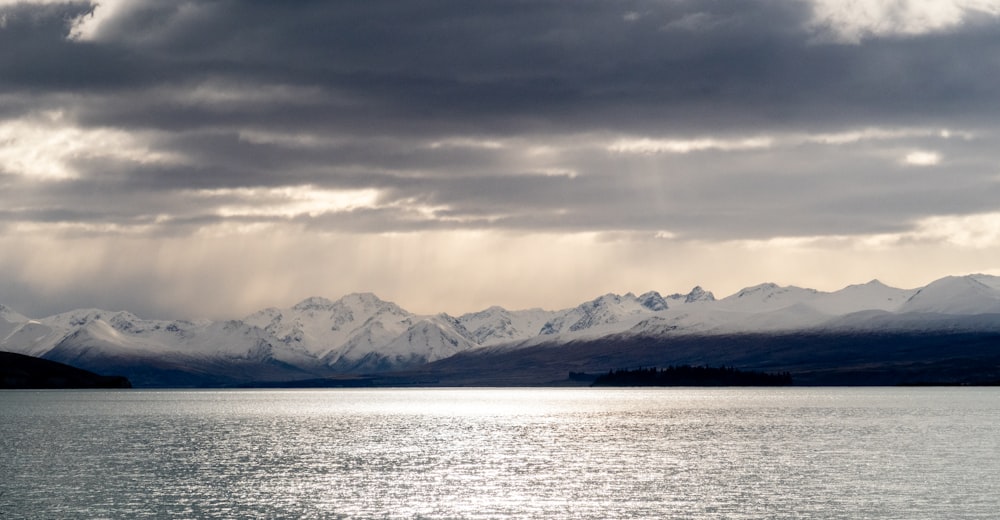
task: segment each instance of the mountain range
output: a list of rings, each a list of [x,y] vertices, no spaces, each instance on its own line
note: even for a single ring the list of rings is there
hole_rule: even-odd
[[[444,384],[553,384],[565,379],[569,371],[582,374],[646,365],[687,364],[739,365],[743,369],[788,371],[808,384],[882,384],[931,381],[968,382],[1000,379],[1000,277],[977,274],[942,278],[918,289],[898,289],[873,281],[832,292],[767,283],[749,287],[720,299],[698,286],[686,294],[606,294],[572,308],[554,311],[537,309],[511,311],[498,306],[459,316],[417,315],[369,293],[351,294],[336,300],[313,296],[289,308],[267,308],[240,319],[221,321],[189,321],[142,319],[128,312],[85,308],[34,320],[0,304],[0,350],[56,361],[99,373],[126,375],[135,386],[219,386],[365,376],[367,381],[417,381]]]

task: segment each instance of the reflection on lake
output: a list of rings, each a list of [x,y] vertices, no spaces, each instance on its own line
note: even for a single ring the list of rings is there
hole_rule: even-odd
[[[575,389],[432,389],[164,391],[0,391],[0,518],[822,518],[995,518],[1000,505],[1000,388],[869,388]]]

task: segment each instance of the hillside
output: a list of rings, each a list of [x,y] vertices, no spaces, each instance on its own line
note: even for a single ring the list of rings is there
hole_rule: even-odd
[[[104,376],[57,362],[9,352],[0,352],[0,388],[7,389],[97,389],[132,388],[131,384],[126,378],[119,376]]]

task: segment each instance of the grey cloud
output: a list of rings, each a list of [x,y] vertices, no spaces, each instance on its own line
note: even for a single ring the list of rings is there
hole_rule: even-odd
[[[438,2],[132,2],[91,41],[68,41],[70,21],[94,9],[89,3],[4,7],[8,21],[0,33],[0,123],[33,111],[64,109],[71,124],[146,133],[150,149],[182,158],[177,162],[144,163],[103,156],[71,159],[80,179],[41,185],[6,174],[1,200],[17,200],[21,209],[0,214],[0,220],[104,222],[130,225],[167,214],[159,229],[188,230],[224,220],[216,211],[224,204],[257,204],[259,199],[191,198],[190,190],[294,186],[381,190],[380,206],[292,220],[311,228],[356,232],[464,228],[673,231],[682,237],[726,238],[898,231],[927,215],[997,210],[993,125],[997,117],[1000,69],[990,56],[1000,55],[1000,21],[985,18],[958,30],[915,36],[867,39],[858,45],[820,43],[806,27],[810,14],[807,2],[512,1]],[[598,140],[611,135],[689,136],[773,134],[905,125],[970,128],[984,132],[980,140],[913,138],[838,146],[802,145],[763,150],[642,156],[607,152]],[[907,148],[929,148],[942,152],[946,165],[905,169],[886,153],[904,154]],[[428,147],[435,140],[456,137],[498,139],[505,148]],[[535,143],[565,147],[549,162],[514,157]],[[293,139],[259,142],[239,137],[248,132],[316,138],[320,144],[297,145]],[[412,202],[438,209],[431,215],[406,207]],[[274,216],[239,217],[235,221],[282,221]],[[575,172],[575,177],[551,175],[547,167]]]
[[[409,5],[392,2],[280,4],[233,2],[187,3],[189,14],[174,4],[138,3],[94,44],[72,44],[56,29],[44,31],[51,47],[39,62],[57,69],[82,66],[93,72],[68,70],[52,88],[89,87],[90,76],[125,89],[159,85],[185,89],[207,79],[223,79],[234,84],[295,84],[348,96],[352,105],[322,102],[311,105],[242,106],[232,111],[158,104],[155,93],[128,92],[144,110],[104,111],[88,114],[96,123],[133,125],[144,123],[170,129],[193,128],[205,125],[281,124],[283,111],[288,124],[321,126],[331,119],[365,132],[381,129],[451,132],[474,129],[498,132],[526,130],[702,128],[850,117],[869,121],[962,112],[971,117],[987,106],[984,97],[996,86],[997,72],[980,58],[997,49],[996,25],[977,27],[967,33],[872,41],[860,46],[814,44],[804,26],[809,14],[804,3],[779,2],[729,3],[559,2],[437,2]],[[721,21],[695,32],[668,29],[670,23],[698,11]],[[627,11],[648,13],[632,24],[621,17]],[[52,83],[39,78],[36,87]]]
[[[92,12],[94,7],[86,2],[66,2],[68,3],[37,6],[28,3],[0,6],[0,12],[6,19],[0,32],[0,89],[29,95],[41,92],[77,92],[98,93],[119,88],[124,82],[134,82],[148,62],[120,47],[109,47],[72,42],[67,39],[71,30],[73,20]]]
[[[814,146],[795,153],[782,152],[787,167],[774,168],[769,152],[643,157],[611,157],[608,153],[567,158],[569,165],[580,169],[577,177],[542,175],[529,172],[463,173],[465,163],[450,169],[445,160],[433,176],[413,173],[288,172],[280,177],[265,167],[253,171],[251,161],[227,174],[209,167],[204,169],[120,165],[121,171],[104,171],[105,176],[61,182],[41,190],[22,190],[11,193],[36,210],[5,214],[3,218],[42,221],[110,222],[125,225],[149,224],[161,214],[173,216],[158,226],[189,229],[196,224],[220,223],[219,207],[267,205],[273,202],[252,193],[227,192],[209,197],[191,195],[191,189],[294,186],[307,184],[334,189],[380,189],[380,207],[296,219],[312,228],[354,232],[411,231],[424,229],[497,228],[556,230],[667,230],[689,238],[763,238],[774,235],[852,234],[900,231],[925,215],[993,211],[1000,189],[992,164],[975,162],[915,168],[895,163],[893,158],[867,157],[854,146],[827,150]],[[281,222],[282,218],[263,216],[228,217],[236,221]],[[414,204],[436,209],[433,215],[406,208]],[[943,148],[944,156],[969,147],[965,145],[953,150]],[[74,211],[64,209],[64,201],[73,200]],[[127,181],[114,181],[120,175],[128,175]]]
[[[159,84],[183,85],[203,78],[222,77],[236,81],[303,84],[350,92],[364,99],[375,99],[388,114],[440,110],[445,117],[561,114],[588,106],[595,111],[653,106],[668,113],[678,105],[727,103],[729,111],[745,105],[751,113],[761,105],[795,106],[807,111],[818,94],[838,95],[840,107],[877,108],[871,101],[915,102],[944,97],[996,75],[981,59],[959,51],[974,48],[985,52],[996,48],[995,25],[981,26],[967,33],[871,41],[864,46],[814,45],[803,26],[809,14],[805,3],[773,2],[573,2],[434,2],[415,4],[376,1],[279,4],[248,2],[188,2],[184,6],[140,1],[108,29],[98,44],[75,44],[64,41],[65,21],[87,7],[77,6],[58,16],[49,13],[43,34],[55,52],[79,48],[93,54],[87,65],[128,86],[136,74]],[[724,21],[695,32],[663,29],[693,12],[702,12]],[[112,58],[127,49],[139,59],[126,68]],[[624,11],[649,12],[633,24],[621,19]],[[924,90],[909,87],[913,80],[927,82]],[[151,65],[135,70],[140,61]],[[75,60],[61,59],[62,67]]]

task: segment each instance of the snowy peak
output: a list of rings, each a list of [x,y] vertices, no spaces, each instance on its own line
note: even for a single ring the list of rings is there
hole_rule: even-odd
[[[657,291],[651,291],[643,294],[638,297],[638,300],[643,307],[655,312],[665,310],[669,307],[667,302]]]
[[[500,306],[493,306],[480,311],[463,314],[457,319],[471,330],[468,325],[478,326],[485,323],[494,322],[498,320],[509,320],[512,312]]]
[[[768,282],[745,288],[740,291],[728,299],[732,299],[748,301],[768,301],[788,292],[788,290],[774,283]]]
[[[793,286],[783,287],[773,283],[765,283],[743,289],[737,293],[718,301],[720,306],[727,309],[748,312],[762,312],[775,310],[814,299],[819,292],[813,289],[805,289]]]
[[[100,319],[105,315],[112,315],[116,313],[97,309],[92,308],[88,309],[80,309],[58,314],[39,320],[47,324],[69,328],[81,327],[92,321]]]
[[[303,300],[292,307],[293,310],[302,311],[330,310],[334,306],[334,301],[321,297],[310,297]]]
[[[569,326],[569,331],[577,331],[590,328],[598,325],[618,322],[625,315],[639,313],[644,307],[631,292],[623,297],[613,293],[609,293],[589,302],[585,303],[578,307],[582,312],[581,318]]]
[[[424,363],[442,359],[473,347],[474,343],[470,338],[468,332],[458,320],[446,314],[440,314],[433,317],[421,319],[409,327],[406,332],[387,345],[384,352],[408,356],[414,356]]]
[[[127,332],[123,332],[116,327],[108,320],[102,318],[98,318],[88,322],[71,335],[67,337],[67,340],[85,338],[90,341],[104,342],[108,344],[112,344],[118,347],[124,348],[127,341],[126,336]]]
[[[462,315],[457,320],[467,332],[470,338],[478,345],[487,346],[507,342],[528,339],[537,335],[542,328],[556,313],[539,309],[534,309],[518,311],[510,311],[498,306],[493,306],[481,311]]]
[[[719,301],[719,307],[727,310],[754,313],[775,311],[801,305],[807,306],[821,313],[829,315],[841,315],[870,310],[897,311],[915,291],[893,288],[885,285],[877,280],[873,280],[867,283],[848,286],[838,291],[830,293],[792,286],[784,287],[771,283],[762,284],[746,288],[733,295]]]
[[[711,302],[716,301],[714,294],[710,291],[706,291],[700,286],[695,286],[688,294],[675,293],[666,298],[674,302],[688,304],[692,303]]]
[[[995,290],[1000,291],[1000,276],[996,276],[983,274],[972,274],[965,277],[980,283]]]
[[[290,310],[299,312],[316,313],[322,313],[327,312],[337,314],[344,314],[369,316],[380,313],[387,312],[400,313],[405,312],[393,303],[382,300],[372,293],[351,293],[335,301],[321,297],[309,297],[296,304]]]
[[[630,316],[637,316],[651,312],[640,299],[630,293],[622,296],[613,293],[609,293],[564,312],[544,325],[540,333],[546,335],[580,331],[617,323]]]
[[[375,312],[390,308],[396,310],[400,309],[395,304],[381,299],[371,293],[353,293],[344,296],[335,302],[335,306],[344,308],[359,309],[369,312]]]
[[[117,330],[126,332],[135,330],[144,331],[143,320],[131,313],[124,311],[120,312],[117,312],[105,317],[106,321],[114,328]]]
[[[700,286],[695,286],[684,298],[685,303],[708,302],[716,301],[713,293],[705,290]]]
[[[20,323],[9,323],[5,325],[0,321],[0,350],[15,352],[38,357],[42,355],[64,337],[65,331],[54,329],[40,322],[32,320],[28,320]]]
[[[393,303],[382,300],[370,293],[356,293],[345,296],[333,303],[330,309],[334,330],[358,322],[366,322],[372,319],[390,320],[397,319],[407,319],[414,316]]]
[[[906,292],[906,290],[892,287],[889,286],[877,279],[875,279],[863,284],[857,284],[849,285],[840,291],[869,292],[880,293],[885,292],[892,292],[897,291]]]
[[[917,291],[900,307],[900,312],[921,312],[947,314],[973,314],[1000,313],[1000,278],[987,275],[970,275],[961,277],[951,276],[937,280]]]
[[[105,356],[109,354],[115,355],[128,350],[120,332],[116,330],[108,323],[102,319],[97,318],[87,322],[67,335],[46,354],[50,357],[54,355],[59,361],[76,365],[87,358]]]
[[[462,334],[463,329],[456,319],[446,315],[438,315],[417,320],[396,338],[377,349],[371,349],[362,356],[345,355],[328,364],[338,371],[369,373],[396,370],[414,367],[445,358],[472,347],[472,341]]]
[[[308,298],[288,309],[267,308],[244,318],[247,323],[261,328],[273,337],[275,342],[294,350],[305,352],[331,366],[343,366],[347,363],[353,363],[384,347],[404,332],[415,320],[415,316],[392,303],[385,301],[370,293],[353,293],[334,301],[319,297]]]
[[[832,293],[820,293],[809,304],[816,309],[827,314],[840,315],[864,311],[874,310],[894,312],[898,310],[908,298],[914,294],[914,290],[897,289],[886,285],[877,280],[873,280],[865,284],[851,285]]]

